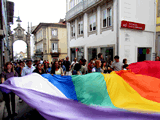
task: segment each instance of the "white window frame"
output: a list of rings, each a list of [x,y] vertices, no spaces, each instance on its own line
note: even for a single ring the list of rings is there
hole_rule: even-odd
[[[112,25],[112,15],[113,17],[112,12],[112,7],[109,7],[105,9],[102,11],[102,28],[111,27]],[[105,23],[106,22],[104,26],[104,22],[105,18],[106,19]]]
[[[58,43],[52,43],[52,50],[53,54],[54,52],[58,52]]]
[[[70,0],[70,9],[72,9],[75,5],[75,0]]]
[[[71,37],[74,38],[75,36],[75,24],[71,24]]]
[[[78,35],[83,35],[84,33],[83,27],[84,29],[83,24],[83,20],[82,20],[78,22]]]
[[[52,39],[53,38],[58,36],[58,30],[57,29],[53,29],[52,27],[51,32]]]
[[[97,21],[96,14],[92,14],[89,18],[89,32],[96,31],[97,27],[96,22],[97,24]],[[95,30],[94,28],[95,26]],[[93,29],[94,29],[94,30],[93,31]]]
[[[43,35],[42,34],[42,30],[40,30],[37,35],[37,41],[40,41],[41,40]]]

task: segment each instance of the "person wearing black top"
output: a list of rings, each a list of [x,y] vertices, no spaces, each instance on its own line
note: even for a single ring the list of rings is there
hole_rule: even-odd
[[[66,71],[66,75],[68,75],[70,70],[71,70],[71,64],[69,60],[69,57],[67,55],[66,59],[67,60],[63,62],[64,67],[65,65]]]
[[[107,68],[107,72],[110,73],[113,71],[112,65],[112,61],[110,60],[108,65]]]
[[[45,72],[42,68],[42,65],[39,63],[38,63],[36,68],[33,72],[33,73],[37,73],[41,75],[44,74],[45,74]]]
[[[123,70],[128,69],[127,59],[123,59],[123,64],[125,64],[121,67],[123,67]]]

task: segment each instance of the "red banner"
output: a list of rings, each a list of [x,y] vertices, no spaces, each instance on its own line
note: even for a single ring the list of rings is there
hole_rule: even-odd
[[[145,24],[138,23],[126,21],[121,21],[121,27],[124,28],[134,29],[141,30],[145,30]]]

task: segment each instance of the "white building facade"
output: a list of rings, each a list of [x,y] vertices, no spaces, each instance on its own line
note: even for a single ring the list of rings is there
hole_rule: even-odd
[[[154,60],[155,48],[156,21],[156,4],[155,0],[66,0],[67,13],[66,14],[68,42],[68,55],[71,61],[76,57],[79,59],[83,56],[88,61],[93,58],[97,57],[98,53],[102,53],[106,61],[113,60],[115,55],[119,55],[121,62],[124,58],[128,58],[128,63],[132,63],[140,61],[149,60]]]

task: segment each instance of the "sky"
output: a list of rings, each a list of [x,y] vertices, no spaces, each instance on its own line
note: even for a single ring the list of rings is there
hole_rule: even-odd
[[[14,15],[15,17],[20,16],[21,21],[22,19],[21,25],[26,31],[27,33],[28,21],[30,25],[32,21],[32,26],[38,25],[40,22],[51,23],[56,23],[60,21],[58,20],[65,18],[66,12],[66,0],[8,0],[14,2]],[[13,46],[15,48],[13,48],[15,52],[19,52],[24,50],[24,47],[26,50],[26,44],[22,42],[16,41]],[[12,30],[17,27],[17,21],[16,23],[17,18],[14,18],[14,23],[15,24],[11,25],[11,30]],[[33,40],[31,43],[33,49]],[[32,53],[30,54],[33,54],[33,50],[32,48]]]

